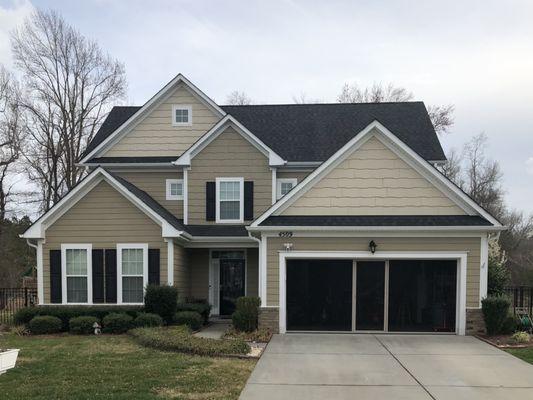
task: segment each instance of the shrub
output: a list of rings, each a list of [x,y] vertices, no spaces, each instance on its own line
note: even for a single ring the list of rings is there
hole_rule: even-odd
[[[193,311],[198,313],[202,316],[204,325],[208,323],[211,309],[211,305],[205,302],[197,302],[179,303],[177,306],[177,312],[184,311]]]
[[[145,311],[148,313],[155,313],[162,317],[167,324],[170,324],[177,310],[178,290],[173,286],[168,286],[149,285],[146,290],[145,297]]]
[[[18,336],[26,336],[30,334],[30,333],[26,325],[15,325],[10,328],[10,332]]]
[[[194,331],[200,329],[203,323],[203,318],[199,313],[192,311],[180,311],[175,314],[174,319],[174,323],[178,325],[185,325]]]
[[[227,331],[223,336],[224,338],[233,339],[239,339],[243,340],[247,342],[251,342],[268,343],[272,337],[272,333],[269,329],[263,328],[250,332],[244,332],[238,331],[233,328]]]
[[[501,329],[501,333],[504,334],[511,334],[517,331],[519,324],[517,318],[513,315],[512,314],[508,314],[504,321]]]
[[[48,315],[60,318],[62,322],[62,331],[69,331],[69,322],[71,318],[82,316],[91,316],[95,317],[99,320],[103,320],[105,316],[111,313],[125,313],[134,318],[143,310],[143,306],[119,306],[107,305],[97,306],[52,305],[48,306],[38,306],[22,308],[16,312],[14,316],[16,324],[28,324],[31,319],[36,316]]]
[[[103,333],[119,334],[124,333],[131,329],[133,325],[133,318],[125,313],[111,313],[104,317],[102,322],[103,326]]]
[[[163,325],[163,320],[159,315],[151,313],[140,313],[135,319],[132,324],[136,327],[155,327]]]
[[[490,335],[495,335],[501,333],[506,319],[508,315],[510,305],[510,301],[507,297],[501,296],[495,296],[491,297],[488,297],[482,300],[482,309],[487,332]]]
[[[35,316],[29,323],[29,329],[31,333],[36,335],[43,334],[51,334],[60,332],[62,327],[62,323],[60,319],[56,317],[52,316]]]
[[[94,333],[94,329],[93,324],[99,322],[97,318],[92,316],[81,316],[75,317],[70,319],[69,324],[70,332],[74,334],[90,334]]]
[[[257,297],[239,297],[236,302],[236,310],[232,316],[232,321],[234,328],[238,331],[251,332],[257,329],[258,325],[258,316],[260,303],[260,299]]]
[[[175,327],[145,328],[138,328],[129,332],[138,343],[144,346],[154,348],[159,350],[185,353],[209,356],[215,356],[241,354],[247,354],[250,350],[249,345],[242,340],[224,340],[203,338],[191,335],[186,327],[180,326]]]
[[[517,332],[512,335],[511,340],[516,343],[519,344],[529,343],[531,338],[529,333],[528,332],[520,331],[522,332]]]

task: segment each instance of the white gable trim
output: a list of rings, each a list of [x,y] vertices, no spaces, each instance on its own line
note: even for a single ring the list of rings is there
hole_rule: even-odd
[[[105,181],[131,202],[162,228],[162,237],[173,237],[188,236],[182,231],[180,231],[175,228],[140,200],[117,180],[102,168],[97,168],[46,213],[42,216],[25,232],[20,236],[27,239],[44,239],[46,229],[54,223],[89,192],[101,182]]]
[[[79,164],[82,165],[102,151],[107,149],[114,144],[141,122],[151,111],[169,97],[175,88],[182,82],[195,98],[197,98],[207,106],[220,117],[227,115],[217,104],[184,76],[179,74],[169,82],[148,101],[134,114],[94,149],[83,158]]]
[[[231,115],[227,115],[222,119],[205,134],[176,160],[173,164],[180,166],[190,166],[191,160],[220,135],[229,127],[233,127],[238,133],[269,159],[269,165],[273,167],[285,165],[286,161],[284,160],[263,142],[249,131],[249,130]]]
[[[373,121],[301,182],[289,193],[273,205],[250,225],[250,229],[257,228],[261,222],[272,215],[277,215],[287,208],[316,184],[320,180],[369,139],[375,136],[400,157],[404,161],[429,181],[469,215],[480,215],[497,227],[504,227],[496,219],[476,203],[452,182],[397,137],[378,121]]]

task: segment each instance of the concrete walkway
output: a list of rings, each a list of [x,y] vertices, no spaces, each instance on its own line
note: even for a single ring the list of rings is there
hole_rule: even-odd
[[[200,331],[193,334],[196,336],[205,338],[220,339],[224,334],[231,326],[231,321],[223,320],[216,320],[218,321],[211,322],[211,324]]]
[[[241,400],[286,399],[296,400],[339,399],[378,400],[382,399],[417,400],[435,399],[440,400],[476,400],[533,399],[533,366],[472,337],[436,335],[366,335],[314,334],[288,334],[274,336],[250,377],[240,397]]]

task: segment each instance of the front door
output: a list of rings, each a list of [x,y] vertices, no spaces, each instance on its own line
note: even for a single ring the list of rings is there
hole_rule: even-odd
[[[220,315],[229,316],[235,311],[235,304],[237,298],[245,295],[245,259],[221,258],[219,263],[220,269]]]

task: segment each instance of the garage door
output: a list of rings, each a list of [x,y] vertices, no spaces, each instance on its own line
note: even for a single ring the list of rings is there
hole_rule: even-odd
[[[286,280],[287,290],[287,329],[294,331],[352,331],[352,304],[353,260],[289,260],[287,264]]]

